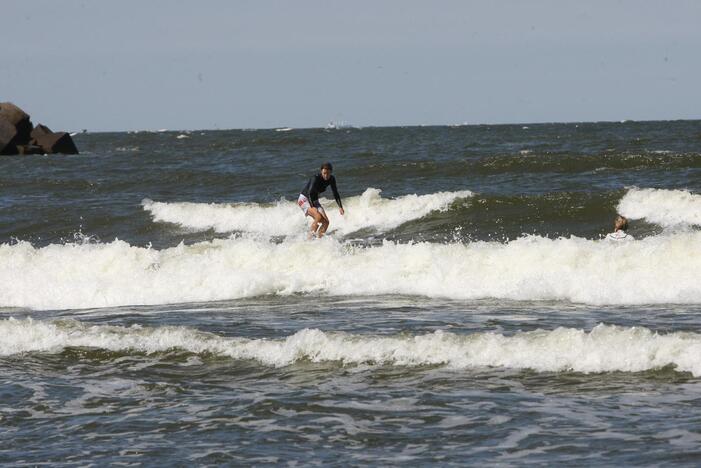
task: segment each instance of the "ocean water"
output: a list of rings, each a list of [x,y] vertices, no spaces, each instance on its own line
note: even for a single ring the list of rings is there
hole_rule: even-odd
[[[0,157],[0,463],[7,465],[220,465],[225,464],[336,465],[455,464],[696,465],[701,457],[701,121],[480,126],[91,133],[74,136],[80,156]],[[329,235],[317,241],[305,238],[308,223],[294,201],[307,179],[327,160],[332,162],[347,214],[341,217],[329,193],[323,201],[331,221]],[[605,240],[617,212],[629,217],[632,242]]]

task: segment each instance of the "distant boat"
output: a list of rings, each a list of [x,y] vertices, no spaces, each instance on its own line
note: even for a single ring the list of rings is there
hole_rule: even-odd
[[[343,129],[352,127],[351,125],[344,121],[331,121],[327,124],[326,129],[328,130]]]
[[[278,128],[274,130],[277,132],[286,132],[291,131],[294,129],[289,127],[285,127],[283,128]]]

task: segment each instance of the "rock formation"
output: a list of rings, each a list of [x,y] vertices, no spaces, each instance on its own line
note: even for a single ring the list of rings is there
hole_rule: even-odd
[[[78,154],[78,151],[70,135],[65,132],[53,132],[47,127],[40,124],[34,128],[28,114],[12,103],[3,101],[0,105],[0,155],[54,154],[52,153]]]

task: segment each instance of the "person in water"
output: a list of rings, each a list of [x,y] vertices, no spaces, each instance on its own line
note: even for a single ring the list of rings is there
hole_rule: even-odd
[[[310,216],[313,219],[310,230],[310,236],[322,237],[329,226],[329,220],[324,210],[319,201],[319,193],[323,193],[330,184],[334,198],[339,208],[340,215],[344,215],[344,209],[342,205],[341,198],[338,192],[335,178],[332,174],[333,169],[331,163],[326,162],[321,165],[320,172],[311,177],[301,192],[298,199],[298,204],[306,216]]]
[[[614,221],[614,232],[607,235],[606,239],[614,240],[618,241],[623,240],[634,240],[634,238],[626,232],[628,228],[628,219],[618,214]]]

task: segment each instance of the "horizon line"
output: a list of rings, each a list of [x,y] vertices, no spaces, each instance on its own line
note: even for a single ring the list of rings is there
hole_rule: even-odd
[[[325,126],[303,126],[299,127],[285,126],[263,127],[214,128],[174,129],[163,128],[157,129],[150,128],[138,129],[108,130],[94,130],[84,129],[71,131],[75,136],[88,133],[94,134],[101,133],[134,133],[147,132],[152,133],[222,131],[261,131],[290,129],[286,131],[301,130],[336,130],[392,128],[419,128],[442,127],[456,128],[465,127],[500,126],[557,125],[588,124],[600,124],[609,123],[614,124],[637,123],[666,122],[689,122],[700,121],[701,118],[680,118],[676,119],[643,119],[639,120],[633,119],[611,120],[553,121],[515,122],[507,123],[458,123],[387,125],[354,125],[341,121],[337,122],[331,121]],[[339,126],[328,127],[332,124],[342,124]]]

